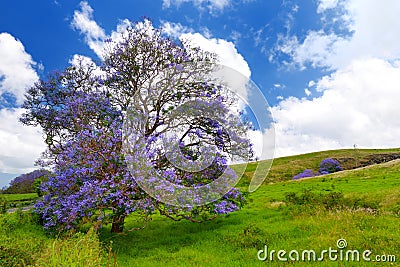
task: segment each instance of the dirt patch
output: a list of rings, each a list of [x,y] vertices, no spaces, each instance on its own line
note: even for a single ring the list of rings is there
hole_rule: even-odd
[[[398,159],[400,159],[400,153],[383,153],[379,154],[374,154],[363,157],[356,160],[355,158],[337,158],[341,166],[344,170],[348,170],[357,168],[364,167],[371,165],[384,163]]]

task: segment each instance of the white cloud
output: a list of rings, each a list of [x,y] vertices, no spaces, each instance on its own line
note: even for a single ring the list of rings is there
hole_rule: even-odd
[[[174,38],[179,38],[182,34],[189,33],[193,31],[191,28],[184,26],[180,23],[175,23],[167,21],[162,21],[162,23],[161,27],[163,32],[169,36],[173,37]]]
[[[232,68],[241,73],[246,77],[249,78],[251,73],[248,65],[241,54],[239,54],[234,44],[223,39],[207,38],[203,35],[199,33],[192,33],[192,29],[179,23],[174,23],[166,21],[162,21],[162,28],[165,33],[173,37],[177,37],[182,39],[190,40],[191,44],[209,52],[216,53],[220,59],[220,63]],[[108,38],[104,31],[93,18],[93,10],[87,2],[80,2],[81,11],[74,11],[74,18],[71,25],[85,35],[85,39],[91,49],[100,57],[102,56],[104,45],[104,40]],[[121,39],[122,34],[126,31],[126,28],[133,25],[129,20],[125,19],[117,25],[117,30],[112,32],[110,36],[111,39],[116,42]],[[210,4],[223,7],[226,0],[218,0],[216,1],[211,1]],[[171,3],[166,1],[165,5],[169,6]]]
[[[27,53],[22,43],[14,37],[8,33],[0,33],[0,95],[4,93],[9,93],[15,96],[17,104],[22,104],[26,90],[38,80],[38,76],[34,68],[36,64],[33,60],[30,54]]]
[[[339,5],[336,1],[326,1],[321,1],[318,10],[321,12],[331,8],[338,8],[336,16],[331,17],[331,21],[340,21],[342,26],[352,34],[345,36],[329,29],[327,31],[322,29],[317,31],[313,30],[309,31],[306,37],[300,42],[296,36],[280,36],[278,44],[276,48],[279,52],[290,55],[294,64],[302,68],[309,63],[313,67],[325,67],[331,69],[336,69],[345,67],[354,60],[369,57],[375,57],[385,59],[400,58],[400,36],[397,31],[400,27],[400,20],[397,18],[400,11],[400,1],[394,0],[390,0],[383,2],[371,0],[348,0],[343,2]]]
[[[89,46],[100,58],[103,53],[104,41],[106,39],[106,35],[103,29],[94,21],[93,16],[93,10],[87,2],[84,1],[80,3],[81,10],[75,10],[73,18],[71,25],[74,29],[78,30],[85,36],[85,40]]]
[[[0,176],[5,177],[11,177],[3,173],[14,174],[20,174],[35,170],[34,164],[35,160],[39,158],[40,154],[44,149],[44,144],[39,129],[36,128],[23,126],[19,121],[20,115],[25,111],[20,108],[13,109],[0,109]],[[34,68],[37,64],[33,60],[30,54],[26,52],[23,44],[13,36],[7,33],[0,33],[0,94],[7,93],[14,95],[16,99],[16,104],[19,105],[23,103],[25,91],[36,82],[39,78]],[[9,179],[1,179],[0,186],[4,186],[8,183]],[[44,67],[39,63],[38,69]]]
[[[179,37],[183,40],[189,40],[193,46],[197,46],[204,50],[209,52],[216,53],[218,56],[221,64],[225,65],[239,72],[243,75],[248,78],[250,77],[251,73],[250,69],[246,61],[243,57],[237,50],[233,43],[222,39],[211,38],[209,39],[205,37],[199,33],[188,33],[184,34]]]
[[[320,13],[321,13],[329,9],[335,8],[338,4],[339,1],[337,0],[319,0],[318,3],[317,12]]]
[[[85,41],[88,45],[96,54],[100,59],[103,59],[104,54],[106,46],[105,39],[111,39],[115,43],[122,41],[122,37],[123,35],[129,27],[133,27],[134,25],[131,21],[127,19],[121,20],[117,26],[116,30],[112,31],[110,35],[106,34],[103,28],[102,29],[94,19],[93,14],[94,11],[90,5],[86,1],[82,1],[80,4],[81,10],[76,10],[72,21],[71,26],[85,36]],[[144,23],[150,23],[150,21],[145,21],[137,24],[136,27],[142,27]],[[177,25],[170,24],[170,30],[172,34],[175,29],[171,26],[179,27]]]
[[[246,61],[238,51],[233,43],[225,40],[224,39],[208,38],[199,33],[188,33],[180,36],[180,39],[188,41],[191,46],[200,47],[202,50],[214,53],[218,56],[218,63],[229,68],[223,68],[215,73],[215,77],[221,80],[234,92],[241,97],[243,101],[248,102],[248,91],[249,89],[248,84],[251,73],[250,69]],[[243,110],[245,106],[244,102],[240,102],[237,106],[231,108]]]
[[[12,173],[19,174],[29,172],[35,169],[34,163],[45,149],[45,145],[41,135],[41,129],[29,126],[25,126],[19,122],[19,118],[25,110],[20,108],[14,109],[0,109],[0,121],[2,122],[0,125],[0,147],[2,148],[0,154],[0,173]]]
[[[232,71],[226,69],[219,73],[221,78],[229,74],[230,78],[225,80],[232,89],[237,89],[245,101],[247,98],[247,83],[251,74],[250,68],[244,58],[237,50],[233,43],[223,39],[208,38],[199,33],[192,33],[193,30],[179,23],[174,23],[166,21],[162,21],[162,29],[167,35],[184,40],[188,40],[192,46],[199,47],[203,50],[217,54],[219,59],[219,63],[239,72],[232,76]],[[93,9],[89,6],[87,2],[81,2],[81,11],[75,11],[73,20],[71,24],[83,34],[85,35],[85,39],[90,48],[101,58],[105,45],[104,39],[110,38],[115,42],[120,41],[127,28],[135,25],[126,19],[118,23],[116,31],[113,31],[110,36],[107,36],[104,31],[93,18]],[[75,55],[71,62],[75,64],[79,62],[77,54]],[[141,23],[152,23],[148,21],[137,24],[136,27],[141,27]],[[207,28],[204,29],[206,35],[210,35]],[[243,107],[243,104],[238,104],[238,108]],[[88,61],[87,58],[83,60]]]
[[[173,5],[179,7],[181,4],[186,3],[191,3],[197,8],[201,10],[208,9],[210,13],[214,13],[216,11],[221,11],[225,8],[229,6],[232,2],[229,0],[163,0],[163,8],[169,8]]]
[[[293,37],[289,40],[285,39],[284,43],[280,48],[282,52],[289,54],[294,62],[298,64],[301,69],[305,69],[305,64],[310,63],[314,68],[319,67],[327,67],[327,64],[334,64],[331,61],[335,55],[335,51],[333,50],[337,44],[343,40],[341,37],[339,37],[332,33],[328,35],[322,31],[310,31],[305,39],[302,43],[299,43],[296,37]]]
[[[309,96],[313,93],[307,88],[306,87],[304,91],[307,96]]]
[[[318,12],[322,13],[322,19],[328,19],[326,11],[330,9],[335,9],[330,18],[333,21],[340,21],[342,26],[353,34],[345,36],[338,33],[337,29],[317,30],[309,31],[304,40],[299,41],[297,36],[281,36],[277,47],[280,52],[289,55],[291,59],[290,66],[296,66],[302,69],[309,65],[315,68],[324,68],[332,70],[332,74],[323,77],[317,81],[310,81],[307,87],[312,87],[323,95],[311,99],[290,97],[282,101],[276,106],[272,108],[274,117],[276,121],[277,155],[286,155],[337,148],[350,147],[354,144],[364,147],[398,147],[400,143],[398,139],[400,132],[400,123],[398,116],[400,108],[397,103],[400,98],[399,86],[400,82],[400,36],[398,32],[400,25],[398,14],[400,10],[400,1],[390,0],[383,2],[368,0],[326,1],[319,1]],[[333,25],[328,23],[329,28]]]
[[[348,148],[355,144],[361,147],[398,147],[400,143],[398,136],[400,136],[400,121],[398,117],[400,110],[398,103],[400,96],[399,86],[400,82],[400,61],[392,64],[380,59],[369,58],[355,61],[349,66],[319,80],[316,87],[324,94],[320,97],[310,100],[291,97],[281,101],[279,105],[272,108],[273,114],[276,121],[277,155],[281,156],[321,150],[347,147]]]

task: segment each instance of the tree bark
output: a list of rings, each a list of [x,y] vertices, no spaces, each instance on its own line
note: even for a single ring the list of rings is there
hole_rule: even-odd
[[[115,215],[112,222],[111,232],[114,233],[119,233],[123,232],[124,224],[125,215]]]

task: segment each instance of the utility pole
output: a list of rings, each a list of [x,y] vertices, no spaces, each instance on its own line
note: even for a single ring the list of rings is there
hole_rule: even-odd
[[[357,147],[355,143],[354,146],[354,155],[355,159],[356,169],[358,167],[358,163],[357,152]]]

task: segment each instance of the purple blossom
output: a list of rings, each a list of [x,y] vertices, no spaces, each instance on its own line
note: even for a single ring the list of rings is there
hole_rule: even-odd
[[[319,172],[322,174],[326,174],[335,172],[344,170],[340,167],[340,163],[336,160],[331,158],[327,158],[323,160],[322,160],[320,164]]]
[[[312,177],[316,176],[316,174],[312,172],[314,171],[310,169],[307,169],[302,172],[298,174],[293,177],[293,180],[297,180],[303,178]]]

